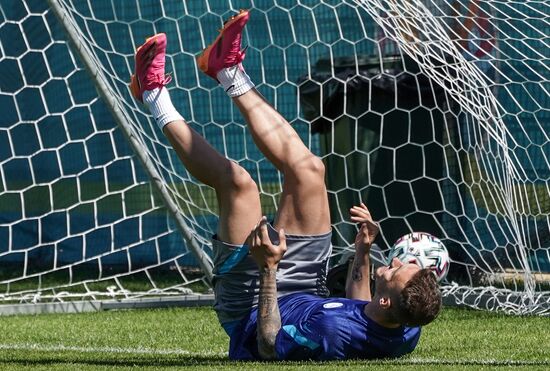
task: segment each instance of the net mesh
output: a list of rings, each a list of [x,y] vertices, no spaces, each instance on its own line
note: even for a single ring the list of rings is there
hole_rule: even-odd
[[[347,209],[361,200],[366,202],[381,226],[380,247],[387,250],[399,236],[412,231],[427,231],[441,238],[451,253],[452,268],[444,288],[445,295],[467,305],[516,313],[548,313],[550,300],[550,193],[549,88],[548,5],[545,1],[414,0],[410,1],[192,1],[62,1],[57,2],[66,14],[110,90],[145,153],[163,181],[200,247],[210,256],[209,239],[217,224],[215,194],[188,174],[146,111],[132,99],[126,85],[133,68],[133,48],[153,33],[164,32],[168,35],[167,70],[173,74],[170,94],[177,109],[216,149],[248,170],[259,185],[264,213],[273,216],[281,189],[281,176],[255,147],[240,116],[220,87],[199,72],[194,57],[215,37],[224,20],[242,7],[252,11],[243,40],[248,47],[245,68],[260,91],[286,117],[312,151],[325,160],[334,235],[334,263],[339,260],[352,244],[356,226],[348,221]],[[0,260],[4,298],[61,297],[79,287],[81,296],[107,294],[131,296],[162,292],[177,294],[205,278],[195,272],[196,261],[186,248],[175,225],[94,88],[93,82],[69,47],[58,20],[43,2],[7,1],[0,6],[1,67],[0,96],[3,114],[0,120],[0,164],[2,171],[0,194]]]
[[[403,52],[418,62],[421,71],[440,86],[458,106],[458,138],[466,153],[461,159],[462,170],[457,180],[468,188],[459,200],[466,199],[473,207],[464,209],[466,218],[460,227],[468,229],[460,242],[468,257],[464,263],[470,281],[467,286],[454,285],[446,292],[459,301],[491,308],[501,308],[514,312],[548,312],[548,279],[543,273],[548,271],[549,222],[548,161],[549,150],[548,137],[548,25],[547,20],[548,4],[544,2],[496,2],[466,1],[430,2],[362,1],[361,5],[392,40],[396,41]],[[481,282],[498,287],[475,287]],[[475,261],[475,267],[468,266],[469,259]],[[472,256],[471,250],[477,250],[478,257]],[[474,271],[481,277],[472,278]],[[453,232],[447,228],[447,235]]]

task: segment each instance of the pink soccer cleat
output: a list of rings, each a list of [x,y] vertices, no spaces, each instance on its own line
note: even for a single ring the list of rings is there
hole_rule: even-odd
[[[135,56],[135,72],[131,77],[130,89],[133,96],[142,103],[143,101],[143,92],[167,85],[171,80],[171,75],[165,75],[165,60],[167,40],[165,33],[160,33],[148,38],[144,44],[137,48]]]
[[[220,70],[237,65],[243,61],[245,57],[245,50],[241,50],[241,44],[242,32],[249,18],[249,12],[246,10],[241,10],[238,15],[233,16],[225,23],[218,36],[197,58],[199,68],[206,74],[218,81],[217,74]]]

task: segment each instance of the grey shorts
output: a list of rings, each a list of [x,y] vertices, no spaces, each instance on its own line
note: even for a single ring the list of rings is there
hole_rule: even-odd
[[[228,327],[243,318],[258,302],[259,284],[259,274],[257,266],[248,251],[248,245],[233,245],[220,241],[214,236],[212,241],[214,256],[214,285],[215,301],[214,308],[223,327],[228,331]],[[326,287],[326,276],[332,248],[331,241],[331,232],[320,235],[286,235],[287,251],[279,264],[277,275],[278,297],[297,292],[312,293],[322,296],[328,296],[328,291]],[[268,228],[270,239],[275,244],[279,244],[278,232],[269,223]]]

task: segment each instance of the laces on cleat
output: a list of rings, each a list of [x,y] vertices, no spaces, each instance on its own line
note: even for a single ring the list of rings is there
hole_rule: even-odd
[[[172,80],[172,72],[165,74],[162,79],[163,80],[158,82],[164,85],[168,85]]]
[[[160,85],[164,86],[168,84],[172,81],[172,78],[171,73],[168,73],[164,75],[159,74],[155,75],[155,77],[154,82],[158,83]],[[139,83],[139,80],[138,81]]]
[[[248,45],[246,45],[239,53],[237,57],[237,65],[241,63],[245,59],[246,51],[248,47]],[[238,69],[235,69],[234,76],[233,74],[233,79],[234,79],[237,73]]]

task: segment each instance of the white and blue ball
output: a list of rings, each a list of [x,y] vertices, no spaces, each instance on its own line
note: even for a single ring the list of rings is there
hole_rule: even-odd
[[[436,277],[438,282],[442,281],[446,276],[449,270],[450,264],[450,258],[447,250],[443,243],[436,237],[428,233],[420,232],[414,232],[403,236],[396,241],[389,251],[388,260],[390,264],[394,256],[404,263],[413,263],[418,265],[422,268],[430,268]]]

